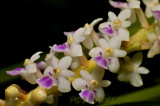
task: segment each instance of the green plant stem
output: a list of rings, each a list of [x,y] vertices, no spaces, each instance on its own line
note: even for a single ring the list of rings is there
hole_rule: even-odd
[[[160,97],[160,85],[158,85],[148,88],[137,91],[127,94],[116,97],[112,97],[111,99],[106,98],[105,101],[101,104],[99,104],[99,106],[110,105],[115,105],[129,103],[142,102],[147,101],[151,101],[155,99],[156,98]]]

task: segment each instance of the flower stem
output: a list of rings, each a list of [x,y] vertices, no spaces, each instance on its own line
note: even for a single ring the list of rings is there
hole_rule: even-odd
[[[146,18],[142,9],[143,8],[138,8],[140,9],[135,9],[137,15],[140,22],[142,28],[149,28],[149,24],[147,19]]]
[[[88,61],[85,55],[83,53],[83,55],[79,57],[80,65],[85,66],[87,66],[88,62]]]

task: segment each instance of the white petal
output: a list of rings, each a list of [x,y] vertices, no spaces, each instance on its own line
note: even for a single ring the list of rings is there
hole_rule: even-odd
[[[103,102],[104,98],[105,98],[105,94],[103,88],[99,88],[98,87],[97,92],[95,96],[95,100],[100,103]]]
[[[112,37],[109,41],[108,45],[109,43],[109,47],[113,48],[114,49],[119,49],[121,45],[121,41],[120,41],[119,37]]]
[[[37,71],[37,66],[34,62],[33,64],[30,64],[25,67],[28,74],[29,73],[36,73]]]
[[[106,39],[100,38],[99,41],[100,46],[104,51],[108,46],[108,45],[106,41],[104,40]]]
[[[111,58],[111,60],[108,65],[109,69],[109,71],[113,72],[111,73],[116,73],[119,69],[119,65],[120,67],[118,58]]]
[[[69,92],[71,89],[70,80],[69,82],[68,78],[62,77],[60,75],[58,85],[58,90],[62,92]]]
[[[89,37],[90,36],[93,29],[94,28],[90,27],[88,28],[84,31],[83,37],[84,36],[85,37]]]
[[[123,10],[119,13],[118,18],[119,20],[123,21],[129,18],[130,18],[131,12],[131,10],[129,9],[125,9]]]
[[[136,74],[132,75],[132,76],[130,81],[133,86],[138,87],[142,86],[143,84],[141,76],[139,74]]]
[[[131,22],[129,21],[123,21],[122,23],[122,27],[124,27],[125,28],[130,26],[131,24]]]
[[[98,81],[101,81],[104,75],[105,71],[106,70],[100,67],[96,67],[92,72],[91,75],[93,80],[94,79]]]
[[[80,28],[74,33],[73,38],[74,36],[74,42],[77,43],[82,42],[85,38],[83,35],[83,34],[85,30],[84,28]]]
[[[71,56],[75,57],[82,56],[83,55],[82,50],[82,48],[80,44],[72,44],[71,49]]]
[[[73,70],[78,67],[80,63],[79,58],[75,57],[73,57],[72,60],[72,62],[70,66],[71,70]]]
[[[158,42],[159,41],[156,41],[149,51],[147,55],[148,58],[153,58],[155,55],[160,54],[160,46]]]
[[[35,75],[36,74],[30,73],[24,73],[26,74],[22,74],[22,77],[27,81],[32,84],[36,84],[37,78]]]
[[[112,83],[108,80],[102,80],[99,84],[100,87],[107,87]]]
[[[157,37],[155,33],[147,33],[146,36],[147,36],[150,43],[152,44],[156,38]]]
[[[125,57],[127,54],[127,52],[123,50],[114,50],[114,54],[113,52],[114,57]]]
[[[89,51],[89,56],[94,57],[95,57],[100,55],[100,51],[103,55],[104,53],[105,52],[101,49],[103,48],[97,47],[94,48]]]
[[[72,77],[76,74],[75,73],[69,70],[62,70],[60,74],[61,76],[68,77]]]
[[[43,52],[38,52],[34,54],[30,59],[30,63],[32,63],[36,60],[40,58],[40,54]]]
[[[129,7],[132,8],[140,8],[140,1],[135,1],[137,0],[129,2]]]
[[[146,68],[144,67],[140,67],[137,69],[138,73],[143,74],[148,74],[149,72],[150,71]]]
[[[110,11],[109,13],[108,11],[108,15],[109,19],[113,22],[116,18],[117,20],[117,17],[114,13]]]
[[[88,81],[92,80],[92,78],[90,74],[91,73],[86,72],[88,71],[82,70],[80,72],[81,77],[86,80]]]
[[[119,81],[127,82],[130,81],[130,74],[124,73],[120,73],[117,78],[118,78]],[[122,69],[122,71],[123,71],[123,70]]]
[[[135,69],[139,67],[141,65],[143,58],[143,54],[140,52],[137,53],[133,56],[131,60],[135,68]]]
[[[52,66],[48,66],[45,70],[44,72],[44,76],[49,76],[49,73],[53,74],[53,67]]]
[[[125,29],[121,28],[120,27],[118,34],[121,40],[124,41],[129,41],[129,31]]]
[[[58,65],[61,70],[65,70],[68,69],[69,65],[70,66],[72,59],[70,56],[66,56],[61,59],[60,60]]]
[[[108,27],[109,23],[111,25],[113,24],[110,22],[103,22],[105,23],[101,23],[99,26],[99,28],[101,28]]]
[[[92,37],[88,37],[82,42],[84,46],[88,49],[89,49],[93,48],[93,42],[91,38]]]
[[[146,7],[145,12],[146,17],[149,18],[153,16],[151,9],[151,8]]]
[[[73,80],[72,84],[73,88],[77,91],[80,91],[86,87],[87,83],[84,79],[80,78],[76,78],[78,79]]]
[[[59,61],[57,57],[53,56],[52,59],[52,66],[54,67],[58,67],[58,63]]]
[[[94,20],[90,25],[90,27],[93,27],[98,23],[104,19],[102,18],[98,18]]]

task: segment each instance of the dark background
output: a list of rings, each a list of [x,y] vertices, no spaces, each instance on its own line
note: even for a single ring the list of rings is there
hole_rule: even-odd
[[[0,1],[1,15],[0,13],[1,20],[0,24],[1,28],[0,35],[0,66],[1,68],[14,64],[14,63],[24,61],[25,58],[30,58],[35,52],[40,51],[49,52],[49,46],[52,46],[54,44],[60,44],[64,42],[65,42],[66,38],[63,34],[64,31],[72,31],[84,26],[84,24],[88,22],[89,23],[93,21],[94,19],[102,17],[106,21],[108,16],[107,15],[107,11],[112,10],[113,12],[113,8],[108,4],[108,0],[52,0],[2,0],[4,1]],[[119,11],[119,9],[115,10]]]
[[[60,44],[65,42],[66,38],[63,34],[64,31],[72,31],[84,26],[85,23],[91,23],[94,19],[99,18],[103,18],[106,22],[108,15],[107,15],[108,11],[113,11],[118,14],[119,9],[115,9],[108,4],[108,0],[4,0],[0,2],[0,27],[1,25],[0,32],[0,68],[5,68],[3,67],[9,66],[18,62],[23,62],[25,58],[29,58],[38,51],[49,52],[49,46],[52,46],[54,44]],[[150,74],[146,75],[142,75],[144,83],[144,87],[149,86],[155,84],[153,77],[158,78],[157,82],[160,83],[159,74],[160,69],[157,69],[160,64],[160,55],[155,57],[154,59],[146,59],[147,51],[144,51],[144,57],[143,66],[144,66],[151,70]],[[109,93],[111,91],[112,95],[122,94],[120,93],[126,92],[126,87],[128,91],[141,89],[143,88],[135,88],[122,82],[117,81],[117,75],[108,72],[107,70],[106,78],[112,82],[112,85],[107,89]],[[32,85],[28,84],[25,80],[21,81],[15,80],[17,81],[11,82],[8,84],[1,85],[3,94],[0,95],[4,100],[4,89],[13,83],[17,83],[19,85],[23,85],[22,88],[31,88]],[[71,99],[67,98],[74,95],[71,92],[69,97],[68,94],[62,94],[68,99],[63,99],[66,100],[59,103],[63,102],[67,103]],[[76,96],[78,96],[78,92],[76,92]]]

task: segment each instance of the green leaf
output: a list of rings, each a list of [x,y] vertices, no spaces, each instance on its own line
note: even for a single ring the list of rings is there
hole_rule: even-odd
[[[160,97],[160,85],[157,85],[149,88],[147,88],[137,91],[127,94],[122,95],[117,97],[112,97],[106,98],[104,102],[100,104],[99,105],[99,106],[110,105],[115,105],[129,103],[135,103],[142,102],[151,101],[155,101],[156,99],[156,98]]]

